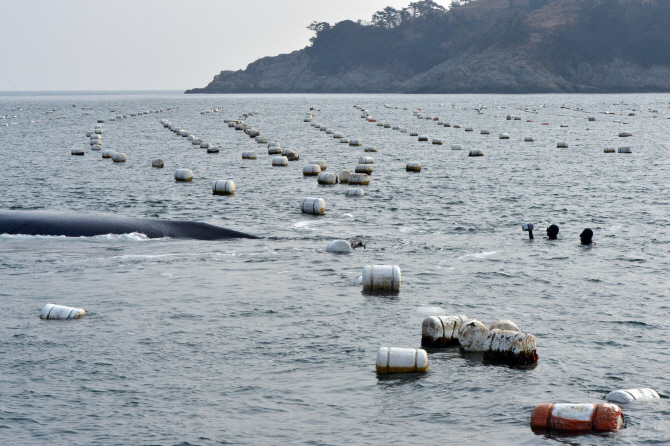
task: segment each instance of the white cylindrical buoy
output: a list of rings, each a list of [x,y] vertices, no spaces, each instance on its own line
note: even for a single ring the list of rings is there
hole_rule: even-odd
[[[203,142],[200,144],[200,148],[208,148],[212,146],[213,145],[209,142]]]
[[[639,389],[614,390],[606,395],[605,400],[611,401],[622,404],[628,404],[636,402],[647,402],[659,400],[660,398],[659,394],[654,390],[649,388],[643,388]]]
[[[315,164],[308,164],[303,167],[302,172],[304,176],[313,176],[317,175],[321,173],[321,169],[319,165]]]
[[[219,147],[218,147],[211,146],[207,148],[207,153],[219,153]]]
[[[370,181],[368,175],[366,174],[359,174],[353,173],[355,174],[351,174],[349,178],[348,183],[354,185],[368,185]]]
[[[420,172],[422,167],[420,162],[408,162],[406,165],[406,171],[409,172]]]
[[[355,173],[360,173],[371,174],[373,171],[373,165],[371,164],[358,164],[355,168]]]
[[[490,131],[488,130],[482,130],[481,129],[480,134],[485,135],[489,135],[490,133]]]
[[[217,180],[212,183],[212,190],[213,194],[222,195],[227,195],[235,193],[235,183],[231,180]]]
[[[373,146],[371,147],[366,147],[364,150],[364,152],[377,152],[377,148]]]
[[[328,244],[327,248],[327,252],[336,253],[350,253],[352,250],[351,246],[349,242],[345,240],[333,240]]]
[[[102,140],[101,135],[97,134],[92,134],[90,137],[91,140]]]
[[[244,151],[242,155],[242,159],[250,159],[254,160],[257,159],[257,155],[255,151]]]
[[[262,143],[260,144],[268,143],[268,139],[265,137],[261,136],[257,136],[255,139],[257,143]]]
[[[557,144],[557,148],[568,148],[568,143],[566,142],[558,142]]]
[[[179,169],[175,171],[174,177],[176,181],[191,181],[193,178],[193,172],[189,169]]]
[[[86,132],[86,137],[90,137],[93,132]]]
[[[326,185],[336,184],[338,180],[338,179],[337,175],[331,172],[322,172],[317,175],[317,181],[319,184]]]
[[[71,151],[71,155],[83,156],[85,153],[84,149],[82,148],[72,148]]]
[[[500,320],[495,322],[489,326],[489,330],[491,330],[495,329],[513,331],[520,332],[519,328],[513,321],[509,320]]]
[[[191,136],[190,134],[187,138],[188,141],[193,141],[191,140],[195,139],[195,136],[191,134]]]
[[[283,148],[281,151],[281,155],[284,156],[288,156],[288,154],[293,150],[288,148]]]
[[[101,127],[100,129],[96,129],[94,130],[94,134],[102,135],[103,134],[103,130]]]
[[[445,127],[452,127],[452,124],[448,122],[446,122],[442,125]]]
[[[98,151],[102,149],[102,146],[99,144],[95,144],[90,146],[90,149],[94,151]]]
[[[534,142],[535,140],[535,138],[533,137],[525,137],[524,140],[524,142]]]
[[[618,153],[632,153],[632,151],[631,147],[619,147],[618,149]]]
[[[352,139],[349,141],[349,145],[352,146],[361,146],[362,144],[362,140],[358,139]]]
[[[320,198],[307,197],[302,200],[300,206],[301,212],[304,213],[319,215],[324,213],[326,208],[326,204],[324,200]]]
[[[503,362],[509,364],[533,364],[538,361],[538,356],[536,352],[536,342],[535,338],[532,334],[509,330],[491,329],[488,333],[484,342],[483,349],[483,358],[489,360]]]
[[[467,316],[460,315],[458,316],[434,316],[426,317],[422,324],[422,346],[441,347],[446,347],[455,345],[459,345],[458,336],[458,331],[462,323],[468,320]]]
[[[451,146],[451,150],[463,150],[464,146],[460,144],[456,144]]]
[[[471,319],[461,325],[458,332],[458,337],[459,343],[464,350],[470,352],[479,352],[483,351],[484,343],[489,332],[488,327],[477,319]]]
[[[361,196],[365,195],[364,190],[359,188],[347,188],[345,192],[345,196]]]
[[[348,183],[349,178],[351,174],[350,170],[344,169],[340,171],[338,175],[338,178],[341,183]]]
[[[418,136],[418,132],[410,132],[410,136]]]
[[[438,145],[442,145],[443,143],[441,139],[433,139],[432,142],[432,144]]]
[[[80,318],[85,315],[85,310],[83,309],[51,304],[46,304],[43,308],[41,314],[41,319],[55,320],[62,319],[73,319]]]
[[[418,136],[418,141],[423,141],[427,142],[428,141],[428,137],[425,135],[422,135]]]
[[[631,133],[627,132],[621,132],[620,134],[619,132],[619,137],[631,137],[632,135]]]
[[[348,138],[344,138],[344,137],[340,139],[340,143],[344,143],[348,144],[350,141],[350,139]]]
[[[469,152],[468,156],[473,157],[483,156],[483,153],[481,149],[471,149]]]
[[[164,162],[162,159],[158,158],[153,160],[152,161],[152,167],[159,168],[163,168],[164,166]]]
[[[426,372],[428,369],[428,359],[426,351],[422,349],[404,348],[393,348],[381,347],[378,352],[376,363],[376,370],[378,374],[397,373],[405,373]]]
[[[454,123],[453,128],[461,128],[463,127],[459,124],[455,124]]]
[[[463,130],[466,132],[473,132],[473,128],[471,127],[467,127]]]
[[[200,146],[199,145],[204,141],[200,138],[195,138],[191,141],[192,145]]]
[[[588,120],[590,122],[595,122],[596,120],[596,118],[594,117],[589,117]]]
[[[604,153],[614,153],[617,151],[613,148],[605,148],[604,151]]]
[[[111,157],[113,162],[118,163],[125,162],[127,158],[125,154],[126,153],[119,152],[115,152]]]
[[[279,156],[281,157],[276,157],[272,158],[272,166],[288,166],[288,158],[285,156]]]
[[[325,160],[318,160],[311,163],[319,165],[322,171],[325,171],[327,167],[327,164]]]
[[[542,431],[549,430],[574,433],[579,432],[611,432],[619,430],[625,426],[624,418],[619,406],[610,403],[594,404],[564,404],[539,404],[532,410],[530,424],[532,429]]]
[[[102,151],[102,158],[112,158],[112,157],[115,152],[111,150],[104,150],[106,151]]]
[[[328,135],[332,135],[335,134],[335,131],[331,129],[327,129],[329,130],[326,130],[326,134]]]
[[[268,150],[268,154],[271,155],[277,154],[281,154],[282,150],[280,147],[269,147]]]
[[[372,164],[374,163],[374,159],[372,157],[364,156],[360,156],[358,162],[360,164]]]
[[[363,268],[363,291],[399,291],[401,283],[401,273],[400,268],[396,265],[365,265]]]
[[[192,134],[189,131],[185,130],[181,130],[180,135],[183,137],[187,137]]]
[[[510,137],[508,133],[500,133],[499,138],[500,139],[509,139]]]
[[[340,138],[344,138],[344,135],[341,133],[338,132],[333,134],[333,138],[339,139]]]

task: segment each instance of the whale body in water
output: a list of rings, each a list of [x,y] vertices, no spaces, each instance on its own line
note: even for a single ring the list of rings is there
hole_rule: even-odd
[[[134,218],[103,214],[94,214],[84,215],[72,213],[47,211],[25,211],[4,210],[0,212],[0,234],[11,234],[80,237],[88,237],[107,234],[125,234],[134,232],[144,234],[149,238],[160,238],[164,237],[193,239],[200,240],[214,240],[234,238],[258,238],[255,236],[200,222],[165,220],[142,218]]]

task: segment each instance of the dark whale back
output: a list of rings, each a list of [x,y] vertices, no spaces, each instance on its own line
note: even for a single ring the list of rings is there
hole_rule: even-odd
[[[201,240],[214,240],[232,238],[258,238],[252,235],[200,222],[163,220],[125,217],[113,215],[97,214],[83,215],[72,213],[45,211],[12,211],[2,210],[0,214],[0,233],[10,234],[63,236],[74,237],[89,237],[107,234],[123,234],[135,232],[144,234],[150,238],[170,237],[175,238],[187,238]]]

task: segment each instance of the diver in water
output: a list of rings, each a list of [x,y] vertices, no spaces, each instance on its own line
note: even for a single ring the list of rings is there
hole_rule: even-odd
[[[585,228],[580,235],[580,240],[582,245],[589,246],[594,246],[595,244],[592,240],[593,235],[593,231],[589,228]]]
[[[557,236],[559,232],[559,228],[557,225],[553,224],[546,229],[546,233],[549,240],[557,240]]]

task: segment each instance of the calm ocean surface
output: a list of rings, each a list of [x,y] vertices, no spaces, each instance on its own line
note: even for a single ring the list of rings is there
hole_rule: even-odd
[[[201,445],[362,444],[629,445],[670,443],[670,289],[670,95],[227,95],[195,96],[157,92],[113,94],[0,94],[1,209],[41,209],[206,222],[261,236],[260,240],[202,241],[145,238],[137,234],[78,238],[0,235],[0,443],[4,445]],[[380,378],[373,367],[379,346],[420,347],[422,318],[442,314],[462,314],[488,323],[509,318],[537,338],[539,361],[534,368],[516,368],[483,362],[480,354],[464,354],[457,348],[429,351],[429,373]],[[600,403],[611,389],[650,387],[662,394],[661,402],[622,406],[628,427],[619,433],[565,437],[533,434],[528,423],[534,405],[553,402]],[[344,197],[347,185],[321,186],[300,171],[309,161],[325,159],[330,171],[353,170],[364,147],[374,145],[374,173],[363,197]],[[402,269],[402,287],[397,295],[364,295],[355,282],[365,264],[397,264]],[[284,168],[272,168],[266,147],[222,122],[253,110],[260,112],[246,121],[268,139],[300,152],[300,159]],[[128,162],[119,165],[90,150],[86,135],[97,120],[127,113],[128,119],[105,123],[102,148],[125,152]],[[78,321],[41,321],[38,314],[46,302],[81,307],[88,313]],[[350,147],[302,122],[310,106],[321,108],[314,121],[364,141],[363,147]],[[364,105],[376,119],[445,141],[442,146],[418,142],[416,137],[367,123],[353,105]],[[165,118],[222,149],[211,155],[164,128],[157,120]],[[345,256],[326,253],[329,240],[359,236],[368,246]],[[299,201],[308,195],[326,199],[326,215],[318,217],[300,214]],[[212,180],[233,179],[237,188],[234,196],[211,195]],[[414,108],[464,128],[447,128],[411,116]],[[194,171],[192,183],[176,183],[172,176],[178,167]],[[592,227],[596,248],[579,246],[579,232]],[[560,226],[559,241],[544,240],[544,228],[553,223]],[[631,146],[633,154],[604,154],[604,147]],[[530,242],[520,226],[533,221],[536,239]],[[421,173],[405,173],[407,161],[421,161]],[[130,118],[130,113],[160,108],[165,112]],[[244,150],[257,150],[258,160],[241,160]],[[85,157],[70,156],[73,146],[86,147]],[[155,157],[165,159],[165,169],[151,169]],[[484,157],[468,158],[471,148],[483,149]],[[465,151],[451,151],[451,144],[464,144]],[[499,132],[509,132],[510,140],[498,140]],[[569,149],[556,149],[559,141],[569,142]],[[219,106],[220,113],[199,114]]]

